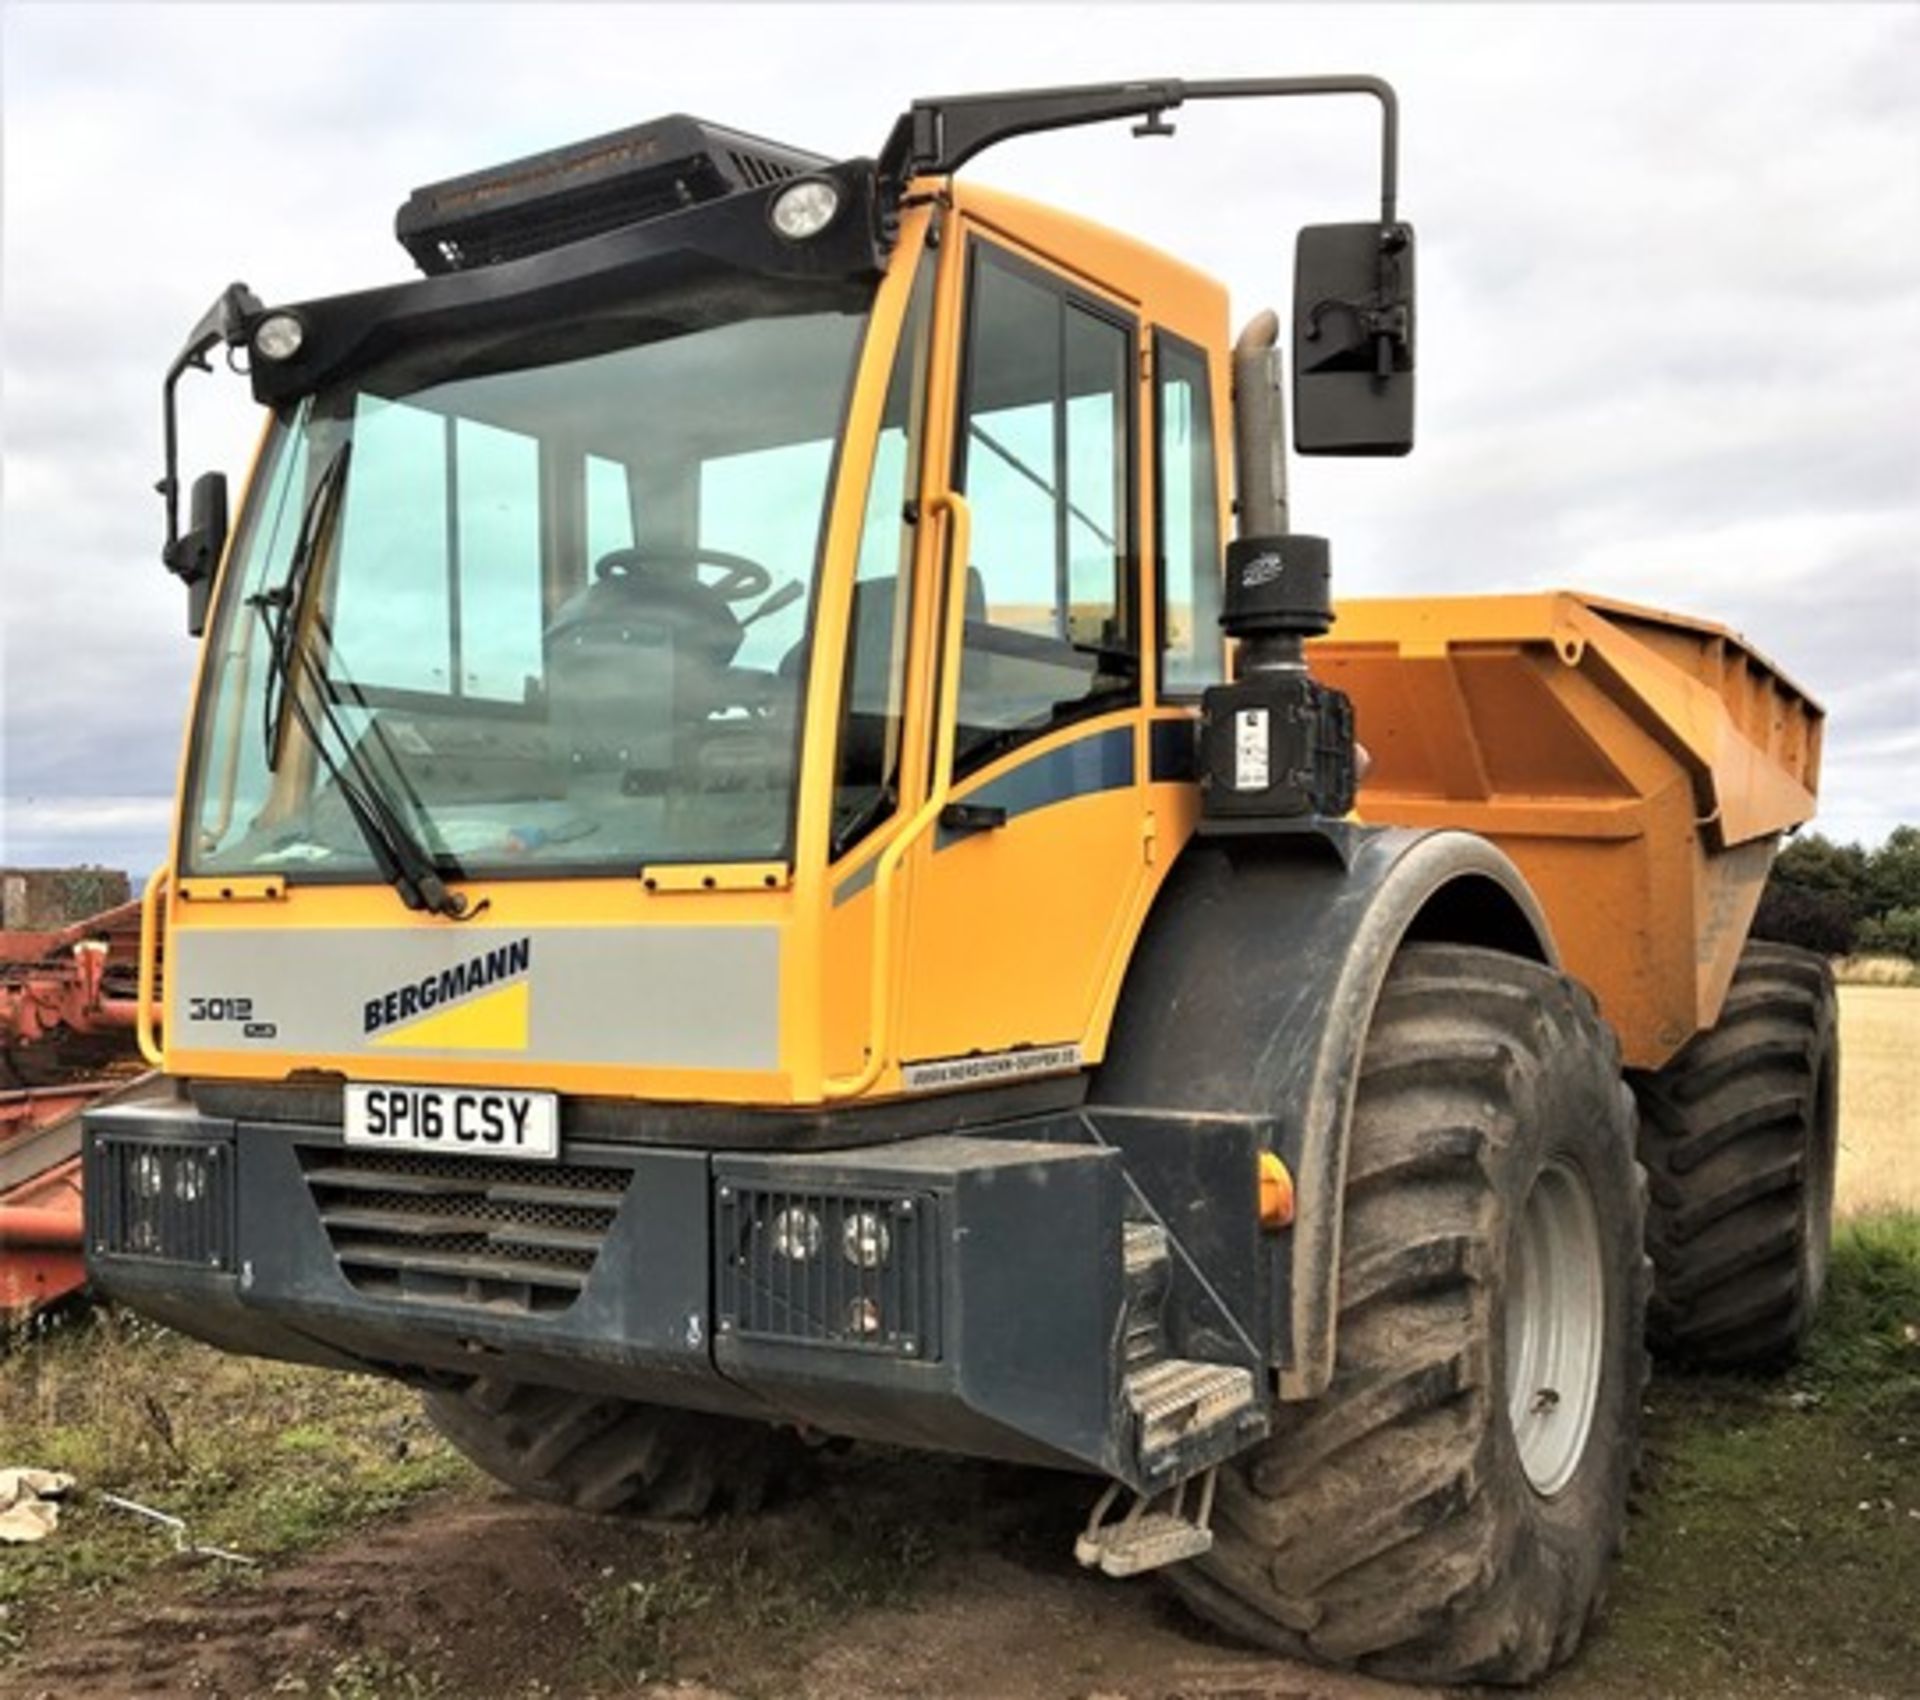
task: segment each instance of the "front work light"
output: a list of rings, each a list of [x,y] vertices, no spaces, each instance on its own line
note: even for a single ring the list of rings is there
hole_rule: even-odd
[[[771,1227],[771,1246],[777,1255],[792,1262],[803,1262],[817,1255],[821,1248],[823,1229],[819,1216],[811,1210],[801,1207],[790,1207],[780,1211],[774,1218]]]
[[[297,317],[288,313],[275,313],[263,319],[255,329],[252,340],[254,350],[260,357],[272,361],[285,361],[298,353],[304,340],[304,327]]]
[[[840,192],[834,183],[826,179],[808,178],[791,184],[778,194],[770,207],[770,222],[780,235],[791,240],[805,240],[818,234],[831,224],[839,209]]]
[[[843,1251],[848,1262],[859,1268],[874,1269],[887,1261],[891,1250],[891,1234],[887,1225],[878,1214],[870,1210],[856,1210],[846,1216],[843,1231]]]

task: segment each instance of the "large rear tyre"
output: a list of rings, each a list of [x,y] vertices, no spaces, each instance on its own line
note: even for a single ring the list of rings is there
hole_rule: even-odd
[[[1634,1078],[1641,1111],[1640,1153],[1650,1179],[1648,1237],[1656,1275],[1648,1329],[1660,1355],[1725,1370],[1775,1367],[1793,1358],[1809,1331],[1826,1282],[1838,1140],[1838,1041],[1835,991],[1826,959],[1795,947],[1753,941],[1743,951],[1719,1020],[1658,1072]]]
[[[796,1435],[748,1421],[482,1377],[458,1392],[429,1392],[422,1397],[426,1414],[440,1434],[484,1472],[520,1494],[596,1513],[620,1513],[665,1518],[692,1518],[723,1509],[752,1510],[794,1469],[802,1451]]]
[[[1335,1371],[1329,1391],[1312,1405],[1284,1408],[1273,1437],[1221,1472],[1212,1553],[1173,1573],[1173,1583],[1202,1614],[1232,1632],[1286,1653],[1421,1681],[1528,1682],[1572,1654],[1597,1607],[1623,1530],[1645,1372],[1644,1182],[1634,1157],[1632,1111],[1613,1040],[1583,991],[1546,967],[1486,950],[1438,944],[1405,946],[1389,973],[1364,1050],[1347,1162]]]

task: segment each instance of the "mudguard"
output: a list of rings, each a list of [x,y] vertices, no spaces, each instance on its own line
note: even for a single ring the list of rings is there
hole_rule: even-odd
[[[1191,840],[1160,892],[1130,964],[1092,1100],[1099,1103],[1274,1117],[1275,1146],[1295,1178],[1296,1214],[1291,1226],[1274,1234],[1269,1347],[1282,1399],[1305,1400],[1322,1393],[1331,1377],[1348,1130],[1363,1046],[1387,969],[1403,940],[1482,944],[1557,966],[1558,959],[1542,910],[1514,865],[1488,841],[1466,832],[1332,826],[1326,834]]]

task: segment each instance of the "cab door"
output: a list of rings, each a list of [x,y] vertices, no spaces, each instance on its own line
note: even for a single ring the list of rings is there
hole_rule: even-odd
[[[1138,466],[1140,327],[1131,310],[998,237],[967,229],[948,480],[967,505],[970,539],[964,571],[960,660],[948,807],[914,850],[902,966],[899,1058],[909,1090],[1075,1068],[1145,888],[1147,799],[1141,695],[1143,640]]]

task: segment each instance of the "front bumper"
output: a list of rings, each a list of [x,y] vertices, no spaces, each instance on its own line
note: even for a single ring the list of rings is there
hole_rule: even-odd
[[[177,1101],[106,1108],[86,1120],[88,1273],[111,1296],[224,1349],[447,1384],[480,1373],[694,1409],[805,1423],[836,1434],[1126,1475],[1134,1473],[1124,1404],[1122,1223],[1129,1194],[1119,1154],[1070,1115],[1000,1128],[996,1137],[938,1136],[852,1150],[766,1155],[565,1142],[560,1165],[346,1150],[337,1127],[224,1121]]]

